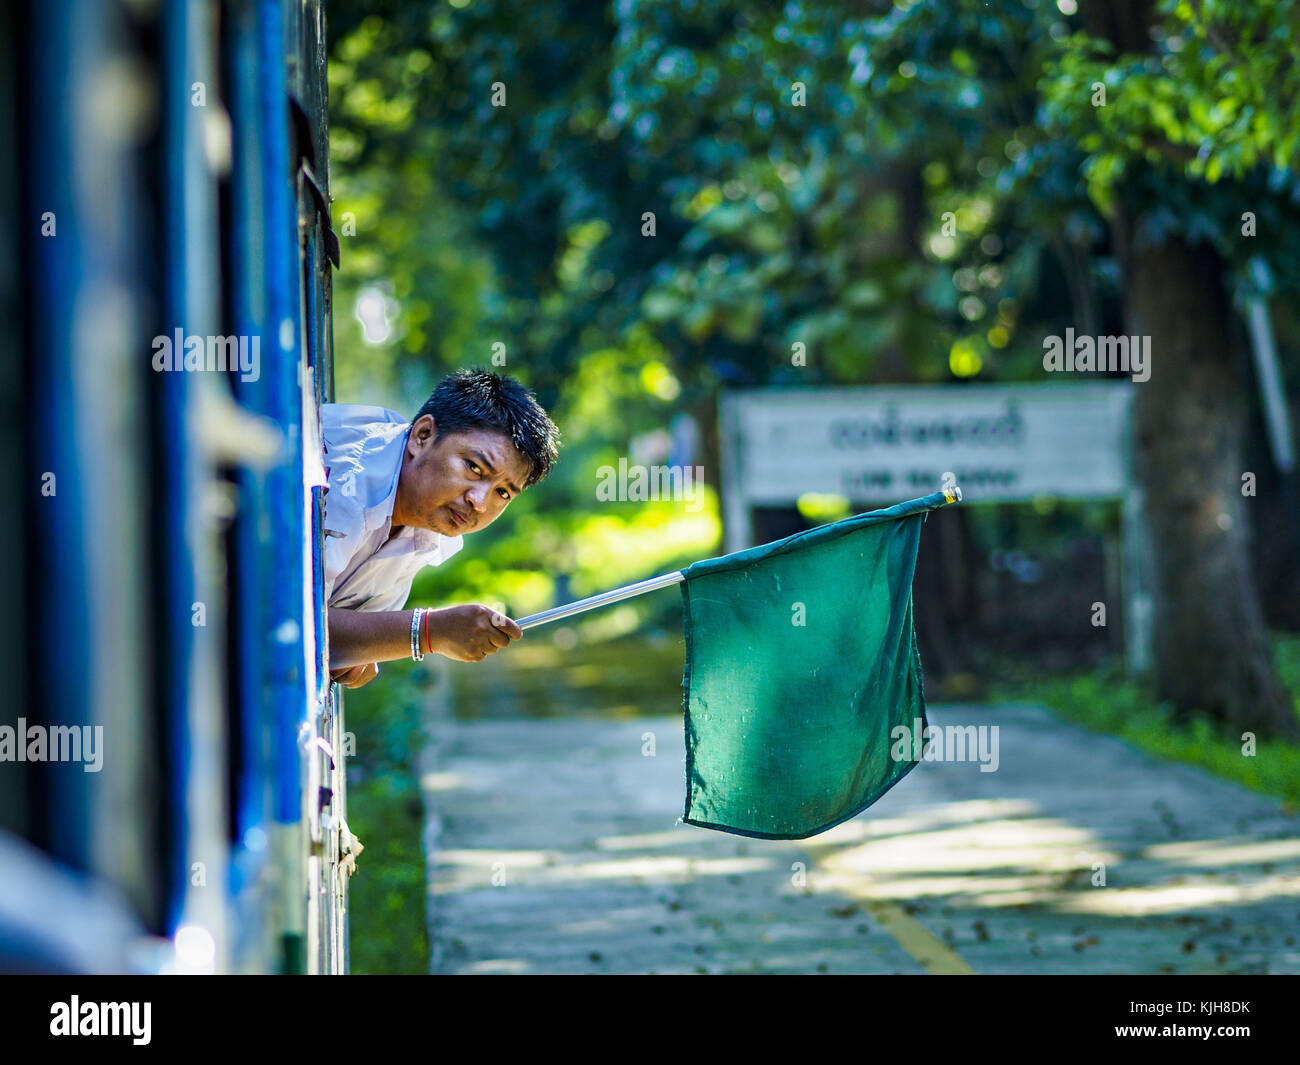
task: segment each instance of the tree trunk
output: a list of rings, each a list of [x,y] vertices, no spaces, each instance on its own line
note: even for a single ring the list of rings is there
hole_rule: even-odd
[[[1130,248],[1125,264],[1125,312],[1129,334],[1151,337],[1150,380],[1136,384],[1136,475],[1144,493],[1154,559],[1156,693],[1184,710],[1198,708],[1236,727],[1265,735],[1300,738],[1300,723],[1272,665],[1271,646],[1252,573],[1247,508],[1242,493],[1242,383],[1230,356],[1228,307],[1219,255],[1207,246],[1192,247],[1174,236],[1161,245]]]
[[[958,507],[931,513],[920,544],[913,587],[916,634],[930,692],[941,698],[962,699],[977,696],[979,687],[970,640],[977,604],[974,592],[974,553],[967,509]],[[872,262],[884,259],[920,260],[925,201],[921,161],[906,158],[876,167],[859,179],[858,196],[863,205],[874,196],[889,195],[898,206],[898,224],[890,229],[874,230],[859,237],[857,268],[870,275]],[[900,340],[875,350],[869,377],[861,383],[915,383],[915,373],[907,343]],[[909,291],[895,313],[921,315],[914,291]]]
[[[1151,337],[1150,380],[1136,385],[1136,476],[1142,488],[1152,545],[1155,610],[1155,678],[1158,695],[1182,710],[1200,709],[1238,729],[1300,740],[1300,723],[1272,665],[1271,645],[1252,572],[1247,515],[1242,492],[1242,382],[1232,363],[1228,308],[1221,258],[1208,246],[1192,247],[1175,235],[1159,245],[1132,239],[1141,221],[1120,211],[1112,228],[1123,267],[1125,316],[1129,334]],[[1154,0],[1109,0],[1084,6],[1087,31],[1112,42],[1119,52],[1148,53],[1156,10]]]

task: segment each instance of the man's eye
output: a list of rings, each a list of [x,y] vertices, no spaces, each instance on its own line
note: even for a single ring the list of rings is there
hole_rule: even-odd
[[[469,461],[468,464],[471,469],[476,473],[478,473],[479,469],[476,463]]]
[[[511,497],[508,491],[504,489],[499,489],[501,496],[504,500],[509,501]]]

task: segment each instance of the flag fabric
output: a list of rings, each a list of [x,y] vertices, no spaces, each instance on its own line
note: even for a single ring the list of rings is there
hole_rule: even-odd
[[[686,750],[685,823],[759,838],[798,839],[819,833],[865,810],[908,773],[919,759],[918,745],[898,739],[926,726],[922,671],[914,634],[911,589],[921,528],[927,512],[952,500],[940,492],[886,509],[855,516],[755,548],[696,563],[683,571],[682,591],[686,648],[683,682]]]

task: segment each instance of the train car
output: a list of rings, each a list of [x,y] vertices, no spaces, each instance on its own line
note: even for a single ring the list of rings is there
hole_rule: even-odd
[[[322,0],[32,0],[0,12],[0,133],[10,150],[0,171],[2,336],[5,416],[0,419],[0,468],[9,516],[3,563],[0,659],[10,692],[0,723],[0,969],[22,972],[347,972],[347,882],[359,847],[346,826],[343,701],[328,677],[323,587],[320,404],[332,398],[331,272],[340,262],[330,211],[324,15]]]

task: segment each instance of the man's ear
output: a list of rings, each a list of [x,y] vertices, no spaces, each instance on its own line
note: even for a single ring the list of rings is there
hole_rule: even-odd
[[[432,444],[436,436],[436,422],[432,415],[426,413],[414,422],[408,435],[407,450],[412,457]]]

